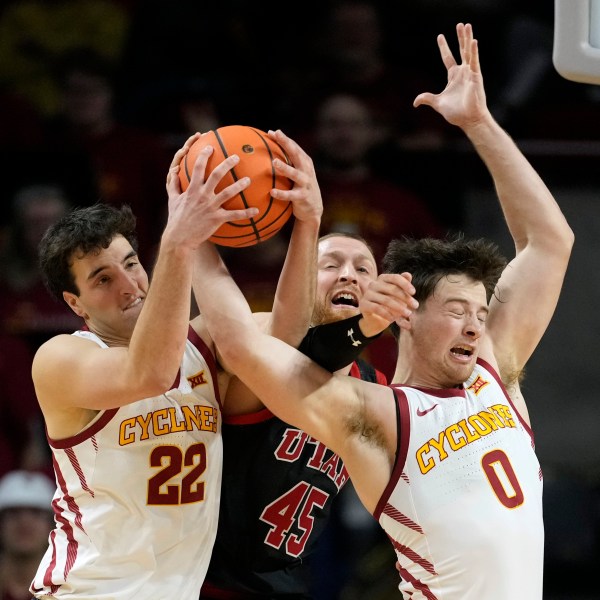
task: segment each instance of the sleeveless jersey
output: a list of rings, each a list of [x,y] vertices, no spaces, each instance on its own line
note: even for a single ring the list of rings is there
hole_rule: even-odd
[[[532,432],[518,414],[496,372],[488,363],[479,359],[473,373],[462,388],[438,390],[393,385],[399,409],[397,458],[390,481],[376,508],[375,515],[394,546],[401,569],[402,582],[399,586],[404,598],[412,600],[503,600],[515,598],[542,600],[544,530],[542,518],[542,473],[534,448]]]
[[[207,569],[216,534],[220,496],[222,464],[221,409],[214,357],[199,336],[190,328],[181,367],[172,389],[160,396],[145,399],[114,409],[101,411],[87,427],[72,438],[57,440],[50,439],[57,489],[52,503],[56,525],[49,538],[49,545],[30,588],[36,598],[56,599],[133,600],[196,600]],[[107,347],[98,337],[87,330],[74,333]]]
[[[223,428],[224,452],[223,486],[217,538],[200,598],[246,598],[254,596],[269,598],[309,598],[311,570],[307,560],[314,551],[317,540],[327,524],[333,501],[349,477],[341,459],[324,445],[302,431],[278,419],[267,408],[257,413],[225,418]],[[356,361],[349,374],[355,377],[386,384],[385,376],[366,363]]]

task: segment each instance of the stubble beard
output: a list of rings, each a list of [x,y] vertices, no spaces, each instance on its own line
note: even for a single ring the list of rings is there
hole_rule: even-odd
[[[334,310],[328,303],[319,303],[315,305],[311,322],[313,327],[314,326],[327,324],[335,322],[354,316],[359,313],[358,309],[350,306],[342,308],[337,306]]]

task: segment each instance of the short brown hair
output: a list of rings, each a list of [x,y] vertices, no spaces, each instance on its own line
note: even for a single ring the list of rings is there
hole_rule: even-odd
[[[89,207],[75,209],[48,228],[39,245],[39,264],[44,283],[52,296],[61,302],[63,291],[79,294],[71,268],[73,255],[77,252],[85,255],[109,246],[115,236],[121,235],[128,240],[134,250],[137,251],[137,241],[135,233],[135,217],[127,204],[118,209],[100,202]]]
[[[463,234],[457,233],[444,239],[430,238],[417,239],[406,237],[390,241],[383,259],[383,273],[397,273],[408,272],[412,274],[412,283],[416,290],[415,299],[422,303],[433,293],[436,286],[442,277],[452,274],[463,274],[484,285],[488,302],[494,293],[499,278],[507,263],[506,258],[501,254],[497,245],[487,239],[465,239]],[[393,322],[391,329],[396,338],[400,334],[399,327]]]

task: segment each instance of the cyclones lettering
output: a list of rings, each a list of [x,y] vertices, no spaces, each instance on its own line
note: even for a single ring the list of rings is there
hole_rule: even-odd
[[[119,443],[123,446],[134,442],[164,435],[175,432],[200,430],[217,433],[218,411],[213,406],[195,405],[191,407],[186,405],[177,408],[173,407],[161,409],[127,419],[121,422],[119,433]]]
[[[483,410],[449,426],[444,430],[440,432],[437,438],[431,438],[416,451],[416,459],[422,474],[426,474],[438,464],[447,458],[450,452],[459,450],[469,444],[474,442],[498,429],[509,427],[514,429],[516,426],[514,418],[509,407],[501,404],[491,406],[488,410]]]

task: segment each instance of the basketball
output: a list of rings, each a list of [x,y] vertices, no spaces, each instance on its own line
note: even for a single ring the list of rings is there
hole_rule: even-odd
[[[292,203],[271,198],[270,191],[275,187],[284,190],[290,190],[293,184],[288,178],[277,174],[273,165],[274,158],[278,158],[286,163],[291,164],[283,149],[263,131],[249,126],[232,125],[218,128],[205,134],[192,145],[180,165],[179,175],[182,191],[186,190],[190,181],[194,164],[199,153],[206,145],[211,145],[214,150],[208,161],[205,173],[205,179],[219,163],[232,154],[237,154],[240,159],[239,163],[229,171],[216,188],[216,193],[243,177],[249,177],[251,181],[249,187],[222,205],[228,210],[254,207],[260,210],[254,218],[223,224],[210,239],[215,244],[232,247],[242,247],[255,245],[268,239],[275,235],[289,219],[292,213]]]

